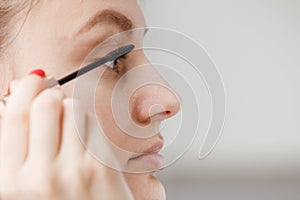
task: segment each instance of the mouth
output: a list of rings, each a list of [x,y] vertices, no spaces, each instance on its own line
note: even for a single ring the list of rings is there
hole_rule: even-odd
[[[163,147],[163,141],[159,141],[151,146],[151,147],[147,149],[140,154],[136,154],[131,157],[128,161],[128,163],[130,166],[130,168],[133,168],[139,170],[157,170],[163,167],[164,162],[164,158],[163,156],[159,154],[159,152]]]

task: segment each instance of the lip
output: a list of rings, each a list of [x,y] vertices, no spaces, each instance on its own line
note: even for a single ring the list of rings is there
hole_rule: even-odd
[[[145,156],[149,154],[158,154],[158,152],[162,149],[164,144],[163,141],[159,141],[157,142],[149,148],[143,151],[143,152],[139,154],[135,154],[129,159],[134,159],[138,158],[142,156]]]
[[[159,154],[159,151],[163,148],[164,142],[163,144],[163,140],[160,140],[147,149],[142,152],[143,153],[133,155],[128,161],[130,161],[134,166],[139,168],[142,169],[147,169],[145,168],[152,169],[158,169],[162,167],[163,166],[164,158],[163,156]]]
[[[152,153],[150,154],[145,154],[129,159],[129,164],[131,169],[144,170],[149,171],[147,170],[154,171],[162,168],[164,163],[164,157],[161,155],[157,153]]]

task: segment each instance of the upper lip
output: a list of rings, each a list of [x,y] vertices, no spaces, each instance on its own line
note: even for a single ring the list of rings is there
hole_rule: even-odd
[[[157,153],[163,148],[164,144],[164,142],[163,141],[159,141],[155,143],[150,147],[142,152],[143,153],[138,154],[134,154],[132,158],[129,159],[132,159],[137,158],[141,156],[149,154],[153,154]]]

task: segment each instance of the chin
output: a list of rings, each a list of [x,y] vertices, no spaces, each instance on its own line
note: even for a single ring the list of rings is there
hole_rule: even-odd
[[[165,189],[160,180],[156,177],[154,173],[146,174],[135,174],[125,173],[124,175],[126,180],[133,195],[136,200],[165,200],[166,198]]]

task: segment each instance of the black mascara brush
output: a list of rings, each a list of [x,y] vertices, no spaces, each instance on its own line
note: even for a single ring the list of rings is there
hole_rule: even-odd
[[[109,62],[112,62],[124,56],[132,51],[135,47],[135,46],[131,44],[132,45],[127,45],[119,48],[107,54],[107,55],[93,63],[90,64],[62,78],[57,81],[55,79],[51,79],[50,78],[48,87],[52,87],[58,85],[62,85],[84,74],[100,66]]]
[[[54,78],[52,78],[48,79],[48,88],[51,88],[58,85],[63,85],[77,78],[77,77],[81,76],[94,69],[102,65],[107,63],[112,62],[124,56],[132,51],[135,47],[135,46],[131,44],[119,48],[109,53],[105,56],[95,62],[88,65],[78,70],[73,72],[58,80]],[[0,103],[1,103],[5,106],[8,99],[9,95],[5,95],[4,97],[0,99]]]

